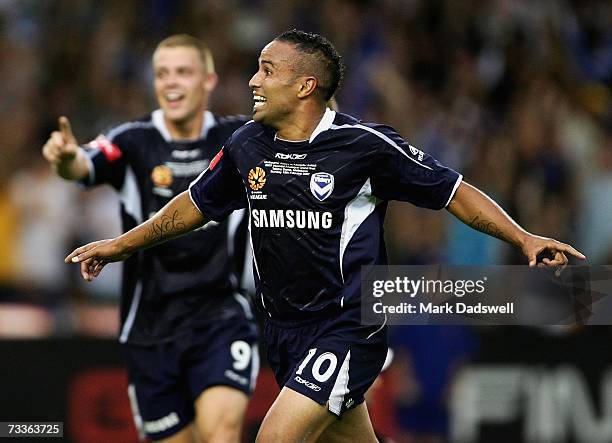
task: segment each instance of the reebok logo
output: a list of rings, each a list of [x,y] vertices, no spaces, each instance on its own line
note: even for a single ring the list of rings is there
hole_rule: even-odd
[[[294,380],[299,383],[304,385],[310,389],[317,392],[321,390],[321,387],[311,382],[305,380],[298,376],[296,376]]]
[[[282,153],[276,153],[274,157],[278,159],[289,160],[300,160],[306,158],[307,154],[300,154],[292,153],[288,154]]]
[[[420,150],[411,145],[409,145],[409,149],[412,155],[417,156],[418,160],[418,161],[422,161],[424,157],[424,155],[423,151]]]

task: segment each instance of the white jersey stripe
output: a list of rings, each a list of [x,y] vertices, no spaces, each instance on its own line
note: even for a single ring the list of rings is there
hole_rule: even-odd
[[[240,287],[245,290],[249,293],[255,293],[256,290],[253,275],[253,255],[250,246],[245,248],[243,269]]]
[[[227,244],[228,251],[228,255],[233,256],[234,254],[234,244],[236,232],[240,224],[244,217],[245,213],[245,209],[238,209],[230,214],[228,218],[228,246]]]
[[[249,242],[252,256],[253,260],[252,261],[255,267],[255,270],[259,279],[261,278],[258,267],[256,256],[254,249],[253,239],[252,234],[252,212],[251,207],[250,200],[247,195],[247,199],[249,210],[249,222],[248,226]],[[264,301],[263,292],[260,293],[262,305],[264,309],[267,313],[269,317],[272,317],[266,306]]]
[[[368,178],[358,193],[348,204],[345,209],[344,220],[340,237],[339,258],[339,262],[341,277],[344,284],[343,261],[344,255],[350,241],[359,227],[374,210],[380,200],[372,195],[370,179]]]
[[[258,278],[260,278],[260,275],[257,263],[256,255],[254,251],[253,241],[252,236],[252,216],[250,201],[247,195],[247,200],[249,208],[249,222],[248,226],[249,238],[249,243],[250,245],[253,258],[253,263],[254,263]]]
[[[420,166],[430,170],[434,170],[432,168],[416,160],[405,152],[403,149],[392,140],[384,134],[374,129],[364,125],[358,124],[353,125],[345,124],[340,126],[336,125],[331,125],[330,129],[334,130],[343,129],[352,129],[357,128],[362,129],[375,135],[383,140],[396,149],[405,156],[412,161]]]
[[[459,186],[462,181],[463,177],[460,173],[450,195],[444,207],[447,207],[450,202],[454,196]]]
[[[125,173],[123,185],[120,191],[120,198],[126,213],[133,217],[136,223],[139,224],[144,221],[142,212],[140,192],[135,174],[131,167],[127,167]]]
[[[387,323],[388,318],[386,313],[385,312],[385,317],[383,322],[382,324],[378,329],[367,336],[366,340],[368,340],[382,330]]]
[[[236,301],[240,304],[244,312],[246,317],[251,320],[252,318],[253,320],[253,315],[249,301],[243,296],[242,295],[238,293],[234,293],[234,297]]]
[[[136,285],[132,301],[128,315],[122,329],[121,334],[119,338],[119,343],[126,343],[129,337],[129,334],[134,323],[140,300],[142,292],[142,282],[139,280]]]
[[[113,143],[114,138],[115,138],[122,133],[130,129],[143,128],[152,128],[155,124],[152,122],[141,122],[135,121],[137,122],[128,122],[120,125],[110,131],[106,134],[106,138]]]
[[[349,350],[343,362],[329,397],[328,408],[331,412],[337,415],[340,415],[345,395],[349,393],[348,385],[349,381],[349,367],[351,352]]]
[[[260,367],[260,363],[259,348],[257,343],[252,345],[251,351],[252,359],[251,364],[250,385],[251,393],[255,389]]]
[[[146,441],[146,433],[145,433],[143,420],[141,415],[135,390],[134,384],[129,384],[127,391],[133,418],[134,422],[138,435],[139,441]]]
[[[205,217],[205,216],[200,209],[193,198],[191,192],[191,185],[188,189],[188,194],[192,203],[197,210]]]
[[[143,218],[140,192],[135,174],[132,168],[128,166],[126,169],[122,188],[119,193],[124,211],[133,218],[136,224],[144,222]],[[138,280],[134,291],[132,301],[128,315],[122,329],[119,339],[120,343],[127,343],[129,335],[134,323],[142,293],[142,282]]]

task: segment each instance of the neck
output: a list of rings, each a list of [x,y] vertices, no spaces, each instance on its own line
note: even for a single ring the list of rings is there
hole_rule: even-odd
[[[319,107],[300,113],[294,113],[291,119],[285,122],[279,127],[277,129],[276,137],[291,141],[297,141],[308,140],[321,120],[325,112],[326,106]]]
[[[171,121],[164,115],[164,120],[167,128],[173,140],[191,140],[199,138],[202,132],[203,124],[202,112],[198,112],[195,116],[186,120],[181,122]]]

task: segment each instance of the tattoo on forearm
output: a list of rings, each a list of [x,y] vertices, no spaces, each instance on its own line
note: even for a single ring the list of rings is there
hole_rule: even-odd
[[[164,215],[158,220],[154,222],[145,235],[145,239],[148,243],[150,241],[157,242],[161,241],[174,234],[183,232],[185,228],[185,223],[183,223],[178,210],[175,210],[172,216]]]
[[[475,216],[468,224],[475,229],[504,241],[508,241],[507,239],[496,223],[488,220],[484,220],[479,218],[479,216]]]

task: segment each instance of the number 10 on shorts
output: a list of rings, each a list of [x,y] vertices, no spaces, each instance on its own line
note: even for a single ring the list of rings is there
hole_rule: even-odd
[[[324,383],[329,380],[334,373],[336,369],[338,361],[336,355],[330,352],[324,352],[317,357],[312,365],[311,372],[314,379],[320,383]],[[317,352],[317,347],[309,350],[307,355],[302,362],[296,371],[296,375],[301,375],[308,364]]]

